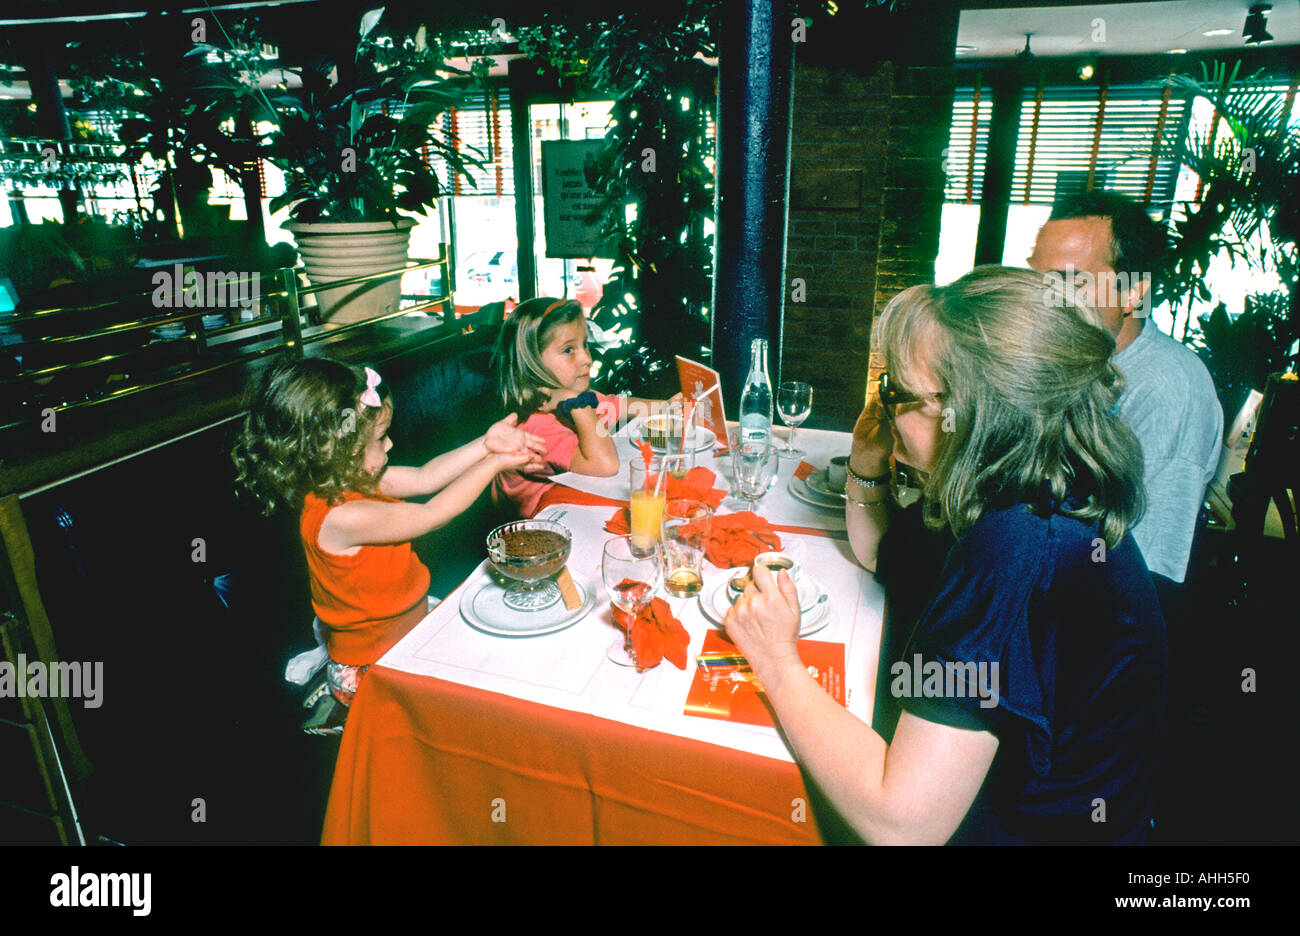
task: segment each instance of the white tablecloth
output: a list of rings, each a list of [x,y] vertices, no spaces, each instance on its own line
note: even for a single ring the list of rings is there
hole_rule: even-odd
[[[489,635],[474,628],[458,613],[463,590],[481,588],[489,579],[482,567],[379,661],[380,665],[561,708],[783,760],[794,760],[777,730],[683,715],[684,705],[706,632],[713,626],[696,599],[666,598],[690,635],[686,672],[666,661],[642,674],[607,660],[606,649],[622,639],[601,580],[600,561],[610,508],[561,505],[544,509],[542,518],[559,518],[574,534],[569,570],[587,588],[595,589],[596,605],[588,615],[566,630],[538,637],[508,638]],[[857,564],[843,538],[781,533],[784,548],[802,560],[806,574],[814,576],[830,596],[830,623],[808,639],[844,643],[848,709],[869,722],[875,684],[883,595],[874,578]],[[801,514],[782,505],[779,521],[771,508],[782,501],[773,490],[759,507],[772,521],[813,526],[808,520],[826,520],[826,514]],[[837,452],[847,447],[847,434],[800,432],[816,464],[817,452]],[[708,596],[730,573],[706,564],[703,596]],[[782,466],[783,482],[794,468],[791,462]]]
[[[791,494],[794,472],[801,459],[781,457],[777,481],[758,505],[757,512],[774,524],[800,526],[831,531],[844,531],[845,525],[843,509],[830,509],[808,505]],[[626,462],[640,454],[623,432],[616,439],[622,467],[618,475],[607,477],[596,477],[568,472],[553,476],[552,481],[577,490],[626,501],[629,496],[629,475]],[[851,433],[799,429],[795,442],[806,453],[802,459],[818,469],[824,469],[833,456],[850,453]],[[730,455],[714,456],[711,451],[696,454],[696,464],[709,468],[719,476],[718,486],[730,486],[731,464]],[[749,509],[744,499],[729,497],[721,508],[727,512]],[[784,443],[787,430],[777,429],[778,438]]]

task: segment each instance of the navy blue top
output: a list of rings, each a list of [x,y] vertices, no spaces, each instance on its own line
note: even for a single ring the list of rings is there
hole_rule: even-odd
[[[948,553],[933,601],[921,617],[902,657],[909,670],[883,673],[904,709],[931,722],[995,733],[1000,744],[986,780],[951,843],[1140,843],[1149,835],[1158,753],[1163,745],[1168,662],[1165,625],[1148,570],[1132,537],[1127,534],[1114,550],[1106,551],[1096,527],[1057,513],[1039,517],[1026,504],[985,513]],[[986,688],[996,685],[998,701],[989,708],[990,692],[981,697],[980,675]],[[945,666],[940,696],[938,679],[923,683],[938,667]],[[921,678],[912,677],[919,654]]]

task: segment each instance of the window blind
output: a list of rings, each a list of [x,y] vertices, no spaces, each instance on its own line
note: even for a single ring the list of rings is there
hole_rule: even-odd
[[[1152,159],[1158,125],[1164,140],[1181,131],[1187,102],[1179,97],[1166,97],[1162,88],[1154,86],[1101,86],[1045,88],[1035,133],[1035,95],[1030,88],[1022,102],[1011,198],[1013,204],[1051,205],[1058,197],[1086,188],[1091,175],[1093,187],[1116,191],[1152,207],[1166,207],[1171,203],[1179,166],[1172,160],[1156,158],[1153,172]]]
[[[1158,129],[1166,141],[1183,132],[1188,113],[1187,101],[1168,94],[1158,85],[1082,85],[1045,87],[1040,90],[1033,86],[1023,89],[1011,194],[1011,204],[1050,205],[1060,196],[1086,187],[1091,174],[1093,187],[1117,191],[1153,207],[1167,207],[1172,201],[1179,168],[1171,159],[1152,159]],[[950,129],[945,200],[951,203],[980,203],[992,106],[989,90],[973,85],[956,91]]]
[[[949,202],[978,204],[982,196],[982,182],[986,161],[989,127],[992,111],[992,98],[990,89],[978,83],[973,86],[956,89],[948,146],[945,155],[946,184],[945,200]]]
[[[434,157],[433,165],[441,181],[456,195],[513,196],[513,157],[512,153],[509,96],[506,88],[489,88],[463,92],[462,106],[444,111],[440,118],[440,128],[448,141],[455,141],[459,152],[482,161],[483,167],[469,167],[468,172],[473,184],[458,174],[453,176],[444,160]]]
[[[513,197],[513,160],[511,146],[509,95],[505,88],[468,89],[462,92],[460,106],[443,110],[434,126],[436,135],[464,155],[482,161],[482,167],[466,166],[471,182],[462,174],[452,172],[445,159],[433,152],[426,153],[426,159],[449,195]],[[387,107],[387,115],[400,119],[406,108],[400,104]]]

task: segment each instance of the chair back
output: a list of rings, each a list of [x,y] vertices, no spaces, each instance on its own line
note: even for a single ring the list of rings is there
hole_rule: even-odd
[[[1296,493],[1300,486],[1300,382],[1288,375],[1274,374],[1269,377],[1260,407],[1257,426],[1245,463],[1246,482],[1265,501],[1272,500],[1278,510],[1287,544],[1293,548],[1300,548],[1300,532],[1297,528]]]

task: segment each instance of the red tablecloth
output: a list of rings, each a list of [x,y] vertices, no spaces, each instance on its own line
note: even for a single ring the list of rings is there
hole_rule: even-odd
[[[516,699],[507,696],[376,666],[367,673],[349,716],[338,759],[321,841],[327,844],[811,844],[821,841],[802,778],[793,764]]]

